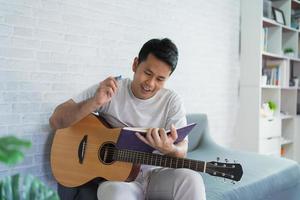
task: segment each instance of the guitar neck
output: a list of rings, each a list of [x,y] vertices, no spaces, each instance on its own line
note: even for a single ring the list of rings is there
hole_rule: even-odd
[[[113,150],[115,151],[113,158],[115,160],[126,162],[134,163],[137,164],[141,164],[157,166],[172,168],[188,168],[197,171],[201,172],[205,172],[206,164],[206,162],[193,160],[189,159],[173,157],[164,155],[150,153],[142,152],[135,151],[122,149],[123,150],[117,149]]]

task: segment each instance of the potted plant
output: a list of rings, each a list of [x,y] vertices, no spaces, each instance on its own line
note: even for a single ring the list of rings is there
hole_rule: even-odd
[[[295,53],[293,48],[285,48],[284,51],[284,55],[290,57],[294,57],[294,53]]]
[[[16,174],[11,176],[6,177],[0,180],[0,199],[7,200],[59,200],[57,193],[43,184],[40,180],[30,175],[22,176],[20,174]],[[0,162],[1,162],[7,165],[13,165],[23,160],[24,156],[20,148],[27,148],[31,147],[31,142],[24,140],[19,139],[13,136],[6,136],[0,138]]]
[[[268,105],[270,109],[273,113],[276,111],[277,107],[276,103],[272,101],[268,101]]]
[[[267,102],[262,105],[261,112],[261,116],[263,117],[270,118],[274,117],[274,114],[277,108],[277,107],[276,103],[270,100],[270,101]]]

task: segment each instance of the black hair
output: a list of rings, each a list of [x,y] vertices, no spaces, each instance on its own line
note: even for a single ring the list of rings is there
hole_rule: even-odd
[[[142,47],[139,53],[138,58],[138,62],[140,63],[146,60],[148,56],[151,52],[155,57],[169,65],[171,69],[171,73],[174,71],[177,65],[178,59],[178,50],[176,46],[171,40],[167,38],[162,38],[164,39],[152,39],[145,43]]]

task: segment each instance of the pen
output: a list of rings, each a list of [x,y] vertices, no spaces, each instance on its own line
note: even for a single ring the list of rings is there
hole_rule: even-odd
[[[117,80],[118,81],[122,79],[122,75],[120,75],[115,77],[114,76],[115,80]]]

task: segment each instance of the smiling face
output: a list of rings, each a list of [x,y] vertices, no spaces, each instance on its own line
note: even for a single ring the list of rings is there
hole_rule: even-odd
[[[151,53],[146,57],[148,58],[140,63],[138,63],[138,58],[135,58],[134,61],[132,68],[134,73],[134,77],[131,86],[132,91],[135,97],[139,98],[140,99],[148,99],[152,97],[162,88],[163,88],[166,81],[169,77],[171,73],[171,69],[169,65],[162,61],[158,59],[153,55]]]

